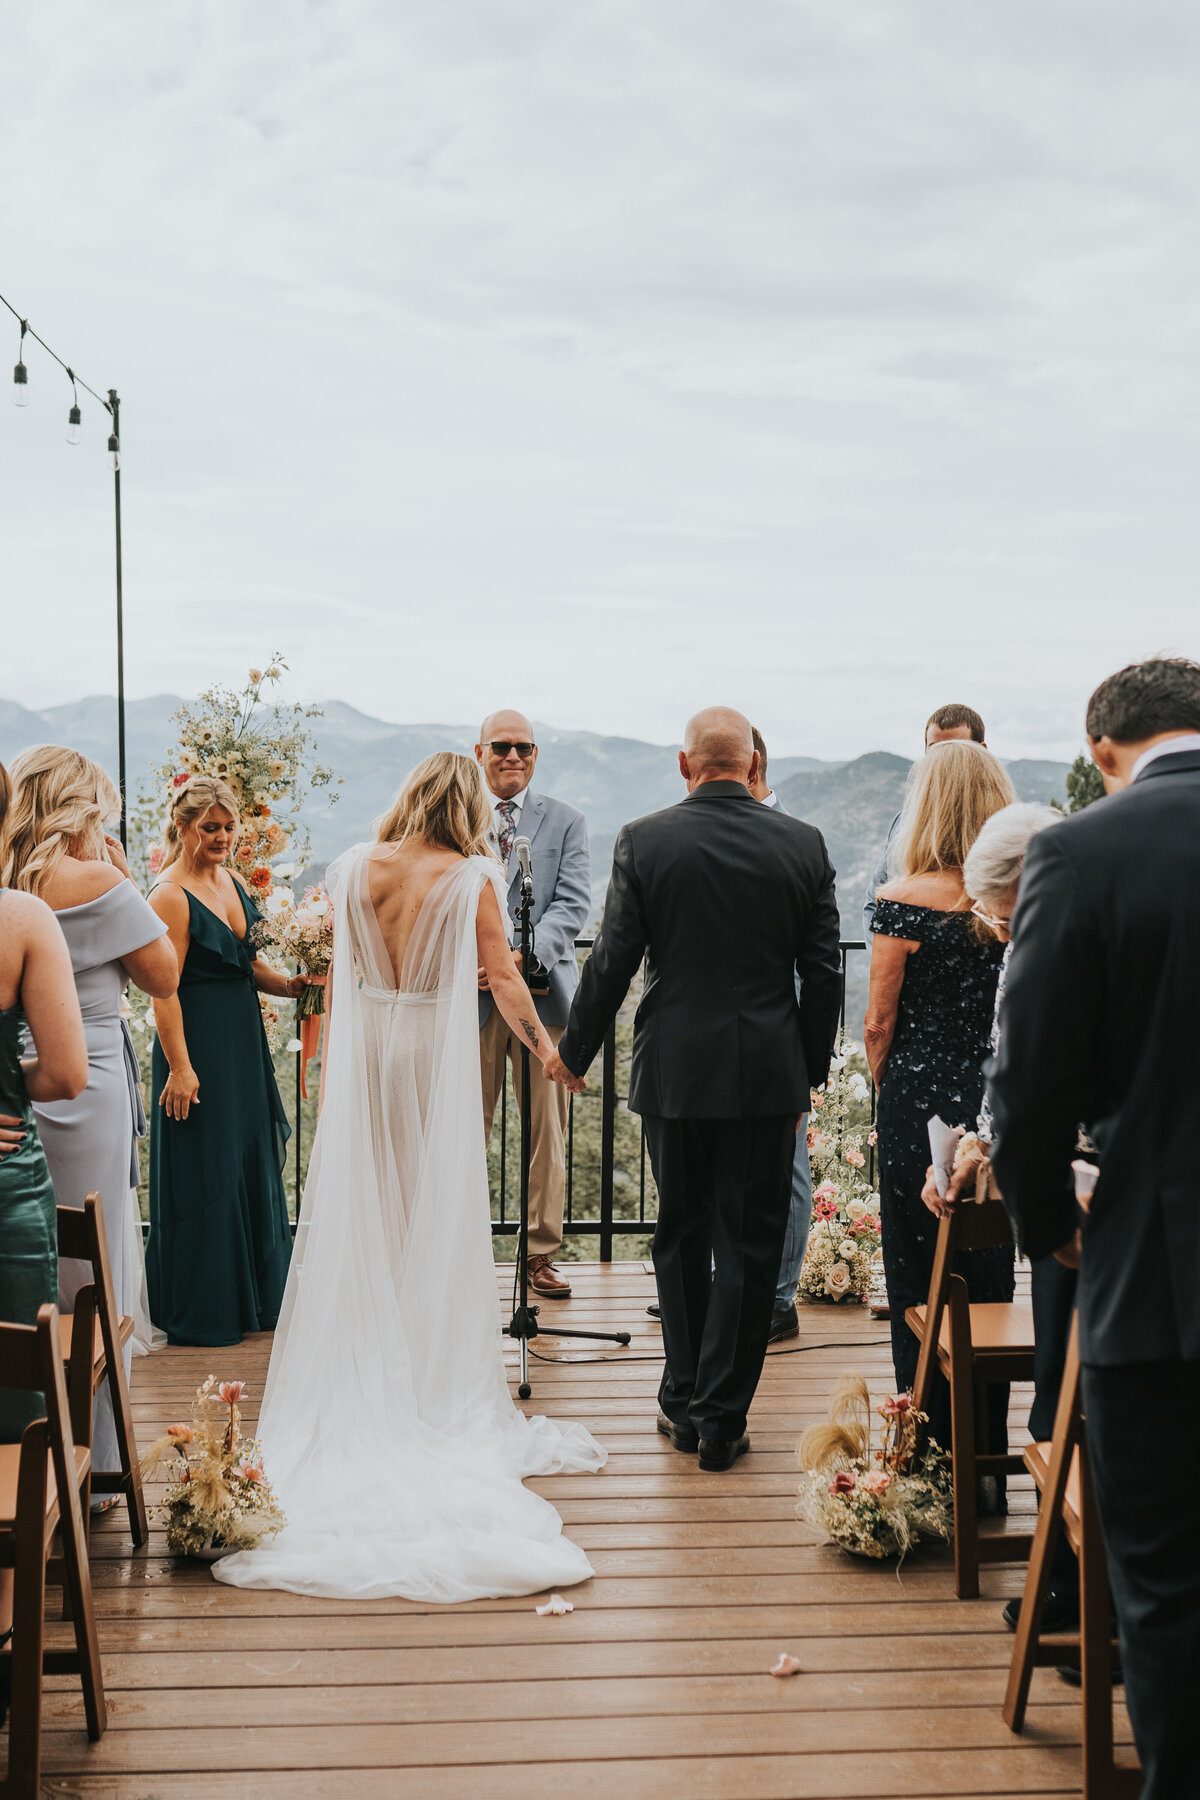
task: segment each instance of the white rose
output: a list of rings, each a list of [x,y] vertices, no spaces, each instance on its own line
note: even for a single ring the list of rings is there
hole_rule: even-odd
[[[880,1211],[880,1197],[876,1194],[871,1194],[866,1203],[866,1210],[873,1215],[878,1215]]]
[[[848,1260],[854,1256],[856,1250],[856,1246],[852,1240],[845,1239],[838,1245],[838,1254],[841,1259]]]
[[[850,1201],[845,1209],[848,1215],[852,1220],[856,1220],[865,1214],[868,1210],[867,1206],[861,1199],[855,1198]]]
[[[825,1278],[824,1289],[825,1293],[837,1302],[849,1292],[851,1284],[850,1271],[844,1262],[839,1261],[832,1266]]]
[[[862,1075],[856,1072],[851,1076],[849,1086],[852,1097],[860,1102],[868,1097],[869,1090],[866,1081]]]

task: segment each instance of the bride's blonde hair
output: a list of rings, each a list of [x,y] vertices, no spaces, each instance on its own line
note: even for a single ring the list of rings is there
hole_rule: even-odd
[[[59,863],[71,853],[98,860],[104,857],[104,827],[120,818],[121,804],[119,789],[103,768],[75,750],[57,745],[41,745],[21,753],[11,765],[12,801],[4,829],[3,885],[40,895]]]
[[[400,844],[416,840],[447,848],[465,856],[495,854],[487,839],[492,823],[479,766],[472,758],[459,753],[438,752],[424,759],[411,771],[387,813],[375,823],[377,842]]]

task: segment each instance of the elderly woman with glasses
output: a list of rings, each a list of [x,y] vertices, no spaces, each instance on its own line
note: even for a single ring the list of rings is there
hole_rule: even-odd
[[[1003,1021],[1002,1004],[1012,945],[1011,925],[1028,845],[1037,833],[1056,824],[1062,816],[1046,805],[1015,803],[994,814],[984,826],[964,862],[964,881],[975,914],[1006,946],[1000,971],[990,1043],[992,1056],[998,1052]],[[1046,1441],[1052,1434],[1075,1299],[1077,1273],[1051,1256],[1030,1263],[1035,1343],[1035,1392],[1028,1427],[1035,1441]],[[931,1167],[921,1196],[932,1213],[939,1216],[962,1195],[974,1192],[981,1169],[988,1164],[993,1133],[990,1109],[985,1091],[975,1131],[963,1136],[946,1198],[939,1197]],[[1052,1567],[1044,1628],[1055,1632],[1079,1628],[1078,1566],[1064,1535],[1060,1539]],[[1013,1599],[1004,1609],[1004,1621],[1015,1630],[1021,1601]]]

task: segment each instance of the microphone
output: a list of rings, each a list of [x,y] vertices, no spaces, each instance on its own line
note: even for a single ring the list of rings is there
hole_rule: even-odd
[[[531,863],[530,859],[531,845],[529,837],[520,836],[515,840],[514,849],[520,871],[523,881],[532,883]]]

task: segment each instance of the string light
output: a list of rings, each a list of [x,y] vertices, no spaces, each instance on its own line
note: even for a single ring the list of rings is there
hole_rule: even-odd
[[[27,369],[23,359],[24,341],[27,330],[27,323],[23,318],[20,322],[20,340],[19,357],[13,373],[14,386],[13,401],[16,406],[23,407],[28,405],[29,398]]]
[[[73,447],[79,444],[81,432],[81,410],[79,406],[74,373],[68,368],[67,373],[72,383],[73,402],[69,411],[66,438],[67,443]]]

